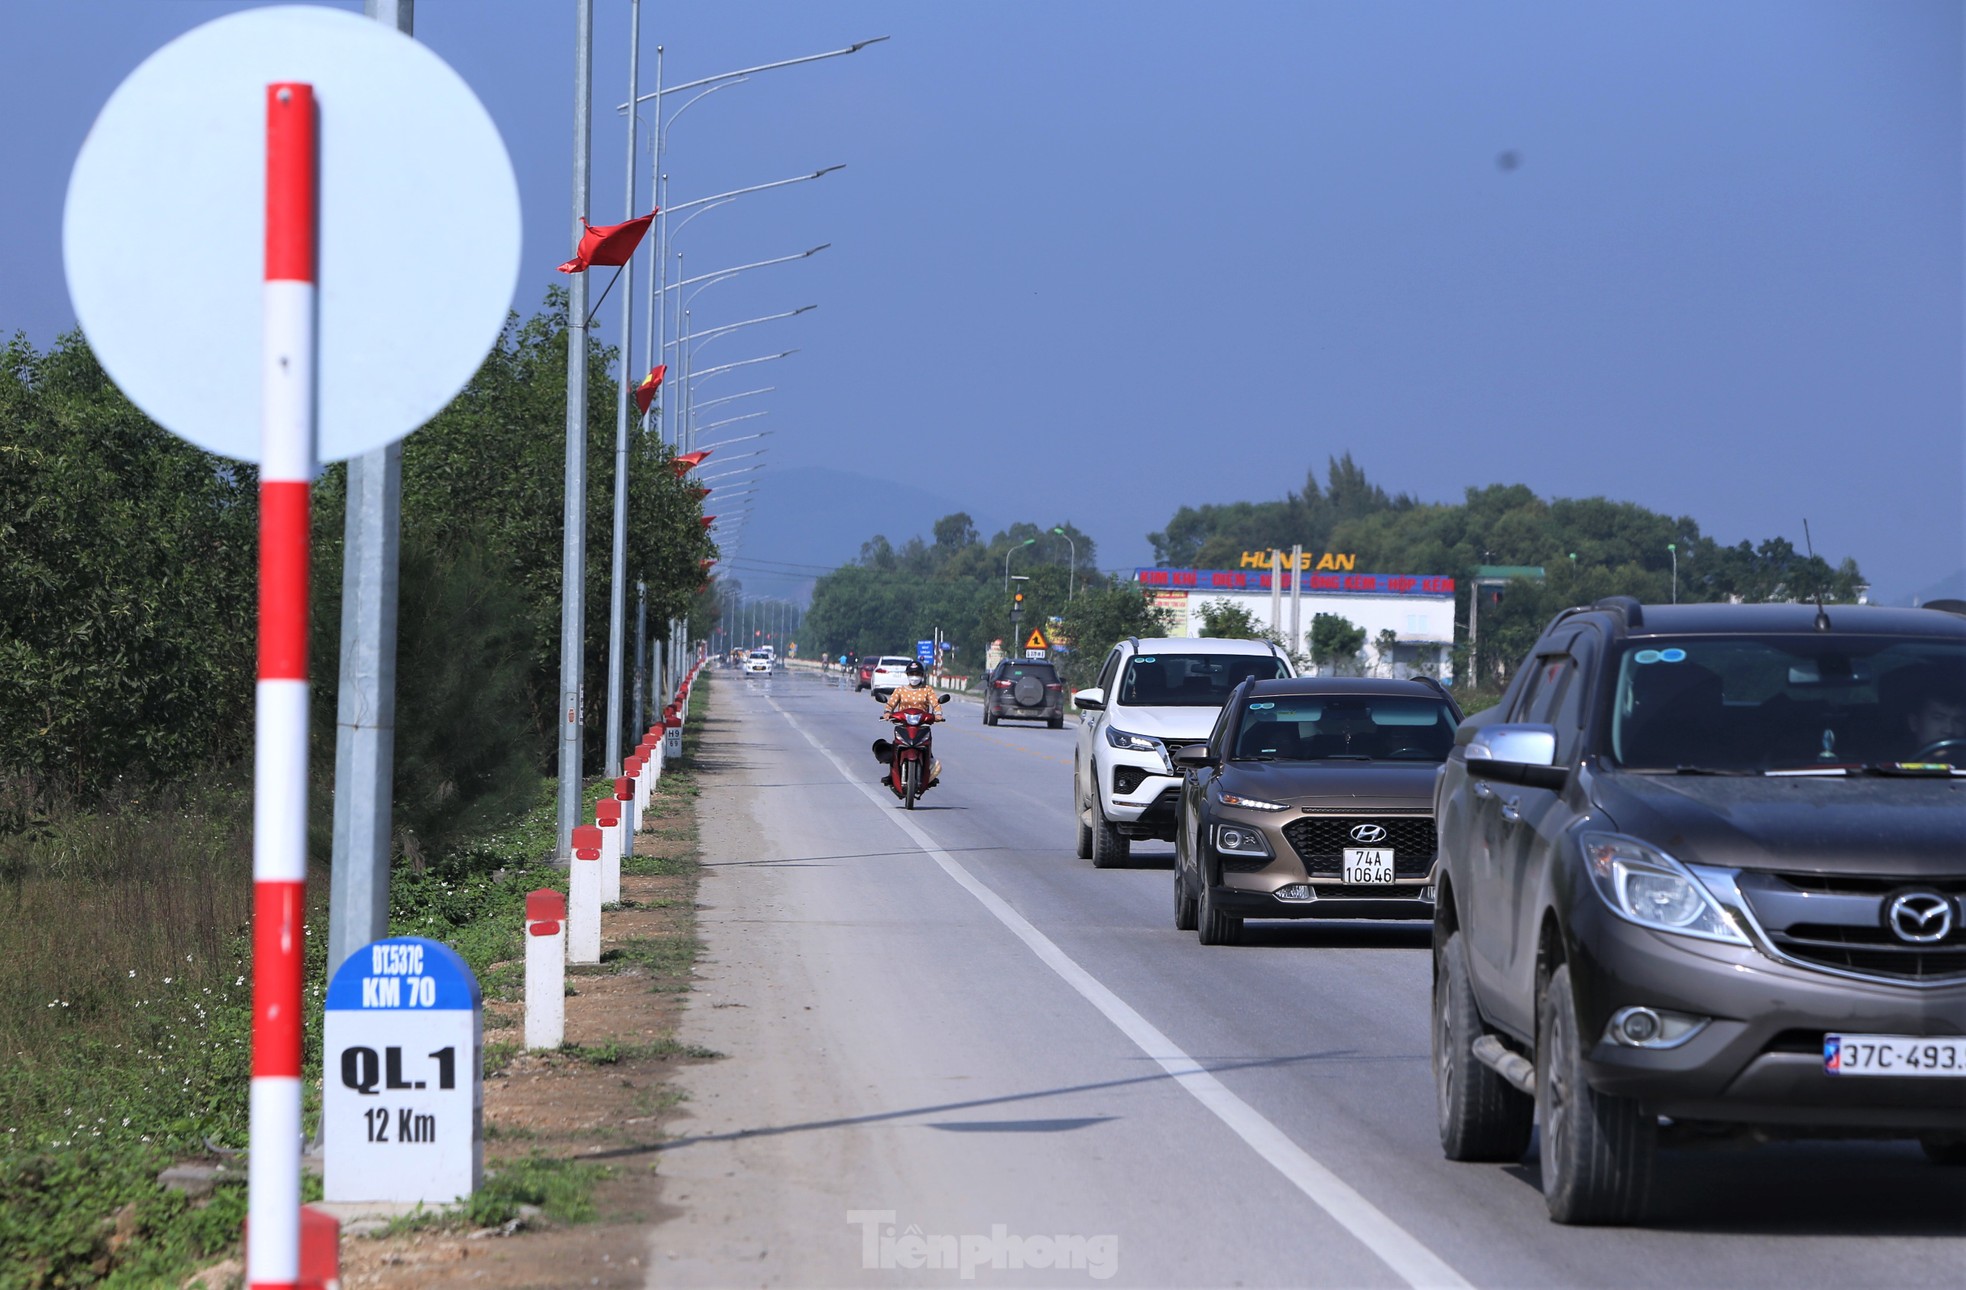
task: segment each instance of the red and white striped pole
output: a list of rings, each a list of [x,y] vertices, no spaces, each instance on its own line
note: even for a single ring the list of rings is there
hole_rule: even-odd
[[[247,1281],[252,1290],[299,1285],[300,1207],[302,996],[307,827],[309,490],[316,468],[316,346],[317,114],[312,85],[276,82],[267,88],[266,222],[263,330],[258,657],[255,743],[253,1012]]]

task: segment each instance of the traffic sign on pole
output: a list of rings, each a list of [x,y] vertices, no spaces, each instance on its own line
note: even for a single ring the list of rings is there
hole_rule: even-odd
[[[435,55],[401,34],[353,15],[319,8],[267,8],[232,15],[199,27],[153,54],[111,94],[78,155],[64,207],[64,262],[74,308],[98,360],[130,399],[168,430],[209,451],[260,464],[261,514],[254,821],[254,999],[247,1281],[254,1286],[296,1286],[300,1273],[301,1022],[307,829],[309,489],[318,465],[390,444],[432,417],[470,378],[501,330],[516,278],[519,235],[517,188],[502,141],[476,96]],[[416,292],[401,290],[406,263],[420,271]],[[405,361],[404,335],[418,338],[414,361]]]

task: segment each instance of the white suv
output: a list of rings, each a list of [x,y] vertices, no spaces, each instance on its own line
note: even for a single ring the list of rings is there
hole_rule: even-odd
[[[1117,644],[1107,657],[1095,687],[1078,692],[1074,700],[1082,712],[1074,760],[1077,854],[1102,869],[1126,864],[1133,838],[1175,839],[1180,776],[1168,757],[1170,746],[1206,741],[1231,691],[1247,677],[1264,680],[1295,675],[1281,648],[1263,641],[1207,638],[1130,638]]]
[[[907,685],[906,669],[917,660],[907,656],[881,656],[871,674],[871,695],[877,702],[885,702],[894,690]]]

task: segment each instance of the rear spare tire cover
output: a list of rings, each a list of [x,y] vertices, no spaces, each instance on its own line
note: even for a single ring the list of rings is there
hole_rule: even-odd
[[[1012,696],[1017,704],[1022,707],[1035,707],[1041,705],[1045,696],[1044,683],[1034,675],[1025,675],[1018,678],[1013,687]]]

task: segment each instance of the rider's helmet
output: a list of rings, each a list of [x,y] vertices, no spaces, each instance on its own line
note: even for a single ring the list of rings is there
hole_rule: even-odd
[[[918,659],[908,663],[905,670],[906,678],[910,684],[919,685],[926,683],[926,671],[922,663]]]

